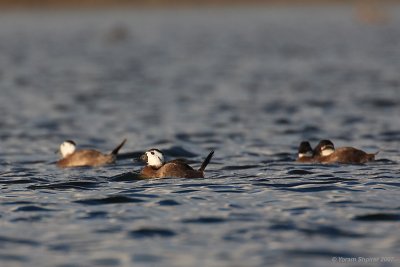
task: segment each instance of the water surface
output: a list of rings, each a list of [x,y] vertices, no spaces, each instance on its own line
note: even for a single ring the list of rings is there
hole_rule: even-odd
[[[381,25],[360,24],[350,8],[261,8],[256,9],[183,10],[177,11],[105,11],[2,13],[0,17],[0,115],[0,164],[0,262],[6,266],[283,266],[329,266],[333,257],[397,257],[396,261],[376,263],[385,266],[396,266],[400,259],[400,196],[399,192],[400,104],[400,10],[393,8],[391,20]],[[164,150],[168,158],[186,157],[196,169],[211,149],[216,151],[203,179],[168,179],[140,180],[135,178],[142,165],[132,159],[153,146]],[[321,138],[330,138],[338,146],[351,145],[372,153],[380,150],[376,162],[363,165],[307,165],[294,163],[298,144],[303,140],[310,140],[314,146]],[[74,139],[82,148],[95,147],[105,152],[113,149],[124,137],[128,139],[117,164],[101,168],[56,169],[54,152],[64,139]]]

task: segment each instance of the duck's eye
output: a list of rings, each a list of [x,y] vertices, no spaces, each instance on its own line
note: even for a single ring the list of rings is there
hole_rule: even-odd
[[[154,155],[154,152],[152,150],[151,154]]]

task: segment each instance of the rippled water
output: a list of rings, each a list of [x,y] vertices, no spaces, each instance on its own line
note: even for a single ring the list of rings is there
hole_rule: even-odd
[[[400,10],[392,9],[390,22],[382,25],[366,25],[356,21],[350,8],[261,8],[251,9],[156,11],[130,11],[2,13],[0,17],[0,130],[1,141],[0,160],[0,261],[2,266],[265,266],[273,265],[328,266],[333,259],[349,259],[361,257],[398,257],[374,264],[396,266],[400,260],[400,183],[399,179],[400,119]],[[216,152],[204,179],[170,179],[138,180],[135,176],[143,165],[131,160],[152,146],[164,150],[169,158],[186,157],[196,168],[212,148]],[[315,144],[321,138],[331,138],[337,146],[351,145],[369,152],[380,151],[377,161],[364,165],[304,165],[294,163],[298,144],[305,138]],[[82,147],[93,147],[110,152],[124,137],[128,139],[117,164],[101,168],[56,169],[54,152],[64,139],[73,139]]]

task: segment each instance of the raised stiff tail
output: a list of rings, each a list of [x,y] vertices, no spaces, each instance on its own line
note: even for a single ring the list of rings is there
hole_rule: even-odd
[[[128,139],[125,139],[115,148],[114,149],[111,153],[113,155],[117,155],[122,146],[124,145],[127,140]]]
[[[375,160],[375,156],[381,151],[377,151],[377,152],[369,154],[368,155],[368,161],[374,161]]]
[[[200,172],[204,172],[205,169],[209,163],[212,157],[213,157],[214,151],[211,151],[203,162],[200,168],[199,169]]]

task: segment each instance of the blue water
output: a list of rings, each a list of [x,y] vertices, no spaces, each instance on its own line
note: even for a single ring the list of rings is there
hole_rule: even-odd
[[[149,10],[2,12],[0,18],[0,193],[0,266],[7,266],[254,266],[398,266],[400,262],[400,183],[399,179],[400,145],[400,9],[392,8],[388,23],[376,25],[363,24],[354,17],[354,9],[343,7],[317,8],[254,8],[187,10]],[[163,150],[169,159],[185,157],[196,169],[211,149],[216,151],[203,179],[167,179],[139,180],[136,176],[142,165],[133,159],[153,146]],[[328,137],[338,146],[353,146],[372,153],[378,151],[377,161],[363,165],[308,165],[295,163],[297,146],[303,140],[310,140],[313,145]],[[81,149],[91,147],[106,152],[111,151],[124,137],[128,139],[116,164],[100,168],[57,169],[55,152],[64,139],[73,139]],[[359,257],[380,259],[374,263],[361,263]]]

